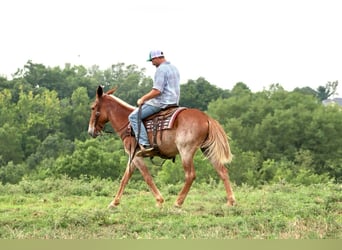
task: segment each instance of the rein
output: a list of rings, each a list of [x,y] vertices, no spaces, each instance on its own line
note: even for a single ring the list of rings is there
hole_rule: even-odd
[[[138,129],[137,138],[139,139],[135,140],[136,142],[134,146],[134,150],[132,154],[130,156],[129,164],[130,162],[130,165],[137,151],[137,147],[139,144],[140,135],[141,127],[141,113],[142,105],[139,105],[138,110]]]

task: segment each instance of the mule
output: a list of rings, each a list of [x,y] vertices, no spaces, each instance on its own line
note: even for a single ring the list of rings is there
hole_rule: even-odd
[[[217,121],[198,109],[186,108],[179,112],[174,119],[172,127],[168,129],[156,131],[155,133],[148,132],[150,142],[154,140],[158,149],[155,156],[160,156],[164,158],[173,158],[179,155],[185,172],[185,180],[184,185],[180,191],[174,204],[175,207],[181,207],[183,204],[196,176],[193,159],[197,150],[200,148],[204,155],[211,163],[217,172],[224,184],[227,198],[226,205],[231,206],[235,204],[235,197],[229,179],[228,171],[225,164],[230,163],[232,159],[232,155],[227,135],[220,124]],[[99,86],[96,92],[96,99],[91,107],[91,114],[89,123],[88,132],[94,138],[100,135],[106,123],[109,122],[116,133],[121,137],[124,147],[125,152],[130,156],[118,190],[113,200],[108,207],[115,207],[119,205],[125,188],[135,169],[138,168],[149,187],[156,200],[156,205],[160,207],[164,204],[164,199],[154,182],[152,177],[144,161],[144,157],[139,157],[135,155],[138,144],[133,134],[129,132],[129,123],[128,116],[136,107],[130,105],[117,97],[113,95],[117,88],[104,92],[103,87]]]

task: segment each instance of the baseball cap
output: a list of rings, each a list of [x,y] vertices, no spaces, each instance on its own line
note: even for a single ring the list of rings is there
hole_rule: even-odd
[[[152,50],[149,55],[149,59],[146,61],[152,61],[152,59],[159,57],[163,57],[164,55],[162,51],[160,50]]]

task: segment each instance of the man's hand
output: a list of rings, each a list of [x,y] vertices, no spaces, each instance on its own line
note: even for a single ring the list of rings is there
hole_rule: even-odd
[[[141,98],[137,100],[137,105],[139,106],[143,104],[144,102],[142,98]]]

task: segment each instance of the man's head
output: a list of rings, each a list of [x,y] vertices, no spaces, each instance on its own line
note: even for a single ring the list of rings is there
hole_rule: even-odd
[[[149,57],[147,61],[153,62],[151,63],[157,67],[163,62],[165,61],[164,53],[160,50],[152,50],[149,55]]]
[[[154,50],[150,51],[149,57],[147,61],[151,61],[155,58],[164,57],[164,55],[162,51],[160,50]]]

